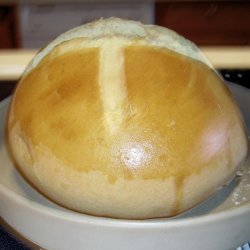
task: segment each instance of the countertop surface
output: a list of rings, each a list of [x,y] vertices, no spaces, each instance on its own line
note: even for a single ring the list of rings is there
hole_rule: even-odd
[[[201,49],[211,62],[213,66],[217,69],[250,69],[250,46],[234,47],[216,47],[201,47]],[[34,56],[38,50],[13,49],[15,50],[0,50],[0,81],[15,81],[20,77],[24,70],[27,65]]]

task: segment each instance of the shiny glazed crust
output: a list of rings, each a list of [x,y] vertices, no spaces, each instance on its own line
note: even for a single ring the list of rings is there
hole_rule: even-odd
[[[28,67],[15,92],[11,105],[8,124],[11,149],[20,169],[31,183],[52,200],[66,207],[85,213],[101,216],[120,218],[142,219],[176,215],[198,204],[208,198],[219,188],[231,179],[239,165],[245,158],[247,151],[247,140],[240,114],[228,90],[195,45],[169,30],[155,26],[148,26],[135,22],[112,18],[99,21],[79,27],[60,36],[37,55]]]

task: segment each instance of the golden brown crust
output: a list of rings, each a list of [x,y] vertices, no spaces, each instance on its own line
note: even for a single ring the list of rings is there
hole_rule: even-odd
[[[15,92],[11,106],[9,125],[10,144],[22,170],[39,189],[54,200],[65,206],[87,213],[126,218],[148,218],[174,215],[194,206],[208,197],[218,188],[230,179],[247,152],[247,143],[243,124],[238,110],[229,92],[218,75],[204,63],[165,48],[160,48],[132,39],[128,42],[118,38],[103,38],[101,43],[89,43],[79,38],[58,45],[22,78]],[[205,177],[210,178],[208,183],[203,183]]]

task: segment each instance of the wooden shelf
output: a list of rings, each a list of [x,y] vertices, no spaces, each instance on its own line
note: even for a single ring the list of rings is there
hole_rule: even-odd
[[[156,2],[155,9],[155,24],[166,27],[174,30],[195,43],[199,45],[224,45],[250,45],[250,2],[246,1],[203,1],[205,2],[197,1],[191,2]]]

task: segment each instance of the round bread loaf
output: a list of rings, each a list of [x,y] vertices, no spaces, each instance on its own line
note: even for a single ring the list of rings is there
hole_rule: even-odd
[[[37,54],[27,68],[14,93],[11,104],[8,122],[8,136],[11,150],[21,172],[32,184],[46,196],[65,207],[88,214],[118,218],[140,219],[173,216],[189,209],[205,200],[233,178],[236,170],[247,154],[247,138],[240,113],[230,93],[219,76],[194,44],[169,29],[116,18],[109,18],[84,25],[64,33]]]

